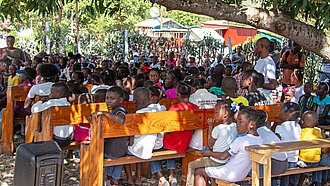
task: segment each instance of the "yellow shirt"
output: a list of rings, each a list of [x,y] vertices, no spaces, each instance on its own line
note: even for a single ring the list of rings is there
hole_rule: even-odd
[[[304,162],[315,163],[320,161],[321,149],[322,148],[316,148],[312,149],[304,149],[300,150],[299,156],[298,154],[299,159],[303,160]],[[319,129],[311,128],[305,128],[301,130],[301,141],[304,141],[316,139],[322,139],[321,131]]]
[[[21,83],[21,82],[18,76],[16,74],[13,78],[11,74],[8,78],[8,86],[15,86]]]
[[[239,105],[241,103],[245,106],[249,106],[249,102],[248,101],[245,97],[239,96],[236,98],[234,98],[230,97],[230,99],[234,102],[235,102]]]

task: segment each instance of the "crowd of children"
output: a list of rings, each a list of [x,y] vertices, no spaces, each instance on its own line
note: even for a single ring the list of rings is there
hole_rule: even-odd
[[[236,182],[245,178],[251,170],[251,162],[245,146],[315,139],[323,138],[317,126],[330,124],[330,109],[329,84],[325,82],[319,82],[314,94],[313,82],[307,82],[303,85],[303,73],[301,69],[293,70],[291,77],[292,85],[281,86],[276,75],[276,66],[269,53],[270,40],[262,38],[256,42],[255,53],[261,56],[254,68],[250,62],[237,59],[235,64],[228,57],[222,62],[220,57],[215,66],[207,62],[197,67],[192,58],[188,64],[185,58],[175,61],[175,55],[172,51],[167,60],[159,62],[158,57],[154,54],[148,58],[140,57],[130,63],[109,60],[99,61],[94,57],[87,59],[78,54],[66,56],[54,55],[37,55],[33,61],[24,63],[9,61],[2,61],[0,65],[1,75],[1,82],[0,107],[5,108],[6,90],[7,86],[32,86],[25,101],[15,103],[15,116],[24,116],[34,113],[41,112],[53,106],[64,106],[71,105],[79,93],[78,104],[98,103],[105,102],[110,112],[100,111],[92,114],[96,116],[102,115],[120,124],[125,124],[125,116],[129,111],[120,104],[126,101],[133,101],[137,109],[136,113],[157,112],[163,112],[167,109],[158,103],[162,99],[178,98],[179,103],[170,107],[168,111],[173,111],[211,108],[215,110],[214,118],[207,119],[208,129],[208,147],[203,147],[203,130],[140,135],[108,139],[104,143],[104,157],[113,159],[128,155],[135,156],[142,159],[151,159],[154,150],[169,149],[184,153],[190,148],[198,150],[204,157],[189,163],[186,185],[207,185],[206,177],[215,178]],[[272,175],[278,175],[284,173],[287,169],[298,166],[305,167],[314,167],[326,162],[328,149],[310,149],[308,150],[272,153]],[[141,185],[142,163],[137,163],[135,179],[133,179],[130,164],[105,167],[105,173],[104,180],[107,185]],[[53,139],[62,147],[68,145],[72,140],[79,141],[85,141],[90,139],[90,123],[84,123],[74,126],[55,126]],[[159,180],[159,185],[177,185],[179,178],[175,176],[175,159],[169,159],[166,164],[170,174],[168,180],[164,177],[159,161],[150,161],[151,171]],[[285,102],[279,114],[279,119],[284,122],[270,126],[267,122],[267,114],[260,110],[255,110],[247,106],[268,105],[281,102]],[[298,175],[284,176],[280,177],[280,185],[302,185],[306,175]],[[312,181],[319,185],[325,182],[328,173],[319,171],[313,173]],[[123,166],[128,180],[119,181]],[[278,185],[279,178],[272,178],[272,186]],[[35,103],[35,96],[48,96]],[[24,136],[24,125],[20,131]],[[89,90],[84,86],[92,84]],[[213,184],[215,179],[209,179]]]

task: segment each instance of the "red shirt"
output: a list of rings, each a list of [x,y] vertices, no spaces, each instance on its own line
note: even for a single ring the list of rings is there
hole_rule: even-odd
[[[173,132],[165,135],[163,139],[163,145],[164,147],[169,149],[174,150],[181,153],[185,153],[189,145],[193,134],[193,130],[189,130],[191,131],[187,131]],[[168,111],[190,110],[192,110],[199,109],[199,107],[197,105],[193,104],[179,103],[179,104],[171,106]]]

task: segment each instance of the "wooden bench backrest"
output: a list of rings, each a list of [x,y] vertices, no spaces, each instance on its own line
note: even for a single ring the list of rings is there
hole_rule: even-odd
[[[109,138],[127,136],[165,132],[181,131],[190,130],[201,129],[205,127],[205,119],[207,111],[213,112],[213,109],[207,109],[203,110],[176,111],[157,112],[153,113],[126,114],[125,123],[126,124],[122,125],[118,124],[105,117],[102,118],[101,123],[96,124],[102,126],[102,138]]]
[[[11,87],[8,87],[7,90],[7,102],[10,101],[10,102],[21,101],[25,101],[26,98],[29,91],[31,87],[32,86],[15,86]]]
[[[279,113],[283,105],[283,103],[277,103],[279,104],[268,105],[252,106],[251,108],[262,110],[264,110],[268,115],[268,122],[282,123],[281,122],[283,121],[279,120]]]
[[[32,142],[32,140],[39,141],[52,140],[53,130],[52,131],[53,126],[62,125],[71,125],[85,123],[89,123],[88,119],[91,113],[98,111],[109,111],[105,103],[95,103],[91,104],[76,105],[57,107],[53,107],[42,112],[42,113],[35,113],[28,117],[26,121],[26,135],[25,137],[26,143]],[[39,133],[41,124],[43,129]],[[41,114],[42,114],[42,122],[41,119]]]

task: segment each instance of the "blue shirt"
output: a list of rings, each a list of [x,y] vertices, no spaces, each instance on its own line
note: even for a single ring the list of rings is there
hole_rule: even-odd
[[[319,96],[316,96],[313,101],[313,102],[317,104],[319,108],[319,113],[320,115],[323,114],[325,107],[330,104],[330,96],[326,95],[326,97],[321,101]],[[328,116],[330,116],[330,112],[329,111]]]

